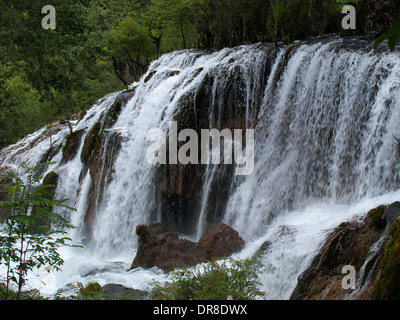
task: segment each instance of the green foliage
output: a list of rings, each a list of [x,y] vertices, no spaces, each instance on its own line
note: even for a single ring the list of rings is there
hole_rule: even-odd
[[[175,300],[225,300],[229,298],[237,300],[248,300],[265,297],[265,293],[259,290],[260,283],[258,278],[262,265],[260,261],[260,255],[247,259],[236,259],[230,258],[226,260],[219,260],[189,268],[175,270],[172,274],[172,283],[167,282],[163,286],[156,282],[152,293],[154,299]]]
[[[5,278],[6,286],[5,298],[8,298],[8,291],[11,283],[17,284],[17,300],[20,297],[28,272],[41,267],[51,267],[58,271],[64,262],[57,250],[63,246],[70,246],[71,239],[66,236],[67,230],[74,227],[65,219],[53,211],[54,208],[59,207],[76,210],[64,204],[68,199],[57,200],[52,197],[50,189],[55,186],[50,184],[40,184],[41,177],[37,176],[38,171],[49,163],[30,168],[24,164],[20,165],[24,171],[24,179],[11,172],[7,172],[14,181],[4,186],[8,191],[8,200],[0,202],[0,206],[4,207],[11,216],[0,220],[0,263],[5,265],[7,269]]]
[[[395,222],[390,227],[388,240],[386,244],[385,253],[383,261],[383,266],[378,279],[373,289],[372,296],[373,300],[400,300],[400,218],[396,218]]]
[[[0,300],[16,300],[18,295],[18,292],[13,291],[6,287],[6,284],[2,283],[0,283]],[[33,290],[26,291],[21,294],[19,298],[19,299],[28,300],[47,300],[47,299],[43,297],[37,289],[31,289]]]
[[[399,10],[398,1],[339,0],[125,0],[54,0],[50,3],[56,8],[56,30],[44,30],[41,25],[41,8],[49,2],[42,0],[0,0],[0,148],[4,147],[51,122],[80,113],[106,94],[120,90],[143,74],[152,60],[167,52],[181,49],[198,47],[220,49],[224,47],[266,41],[290,43],[295,40],[327,33],[341,33],[342,7],[346,4],[354,4],[357,12],[357,34],[368,34],[373,30],[383,35],[377,39],[376,45],[387,39],[389,47],[393,49],[399,40],[400,26],[395,14]]]
[[[87,108],[107,93],[123,88],[115,76],[108,56],[104,30],[98,29],[94,18],[99,15],[98,10],[91,11],[95,2],[87,0],[56,0],[51,3],[56,9],[56,30],[44,30],[41,25],[41,8],[49,3],[41,0],[35,1],[22,0],[16,1],[0,0],[0,12],[2,12],[0,22],[0,148],[16,142],[17,140],[55,120],[69,117],[73,114]]]
[[[113,29],[110,33],[111,54],[114,61],[114,69],[118,78],[126,85],[133,80],[137,80],[145,72],[152,57],[153,50],[153,45],[147,29],[141,25],[132,17],[128,16],[121,21],[117,28]],[[130,79],[132,75],[134,79]]]
[[[383,41],[388,40],[387,44],[390,49],[393,51],[399,42],[400,34],[400,21],[398,21],[393,28],[376,39],[374,44],[375,50]],[[400,11],[398,14],[398,18],[400,19]]]
[[[93,127],[90,132],[85,138],[81,153],[81,161],[86,165],[90,165],[95,155],[97,150],[99,147],[100,142],[102,139],[101,123],[97,122]]]

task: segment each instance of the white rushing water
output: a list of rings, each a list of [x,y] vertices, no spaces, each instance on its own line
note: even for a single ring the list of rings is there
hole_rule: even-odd
[[[255,129],[255,171],[249,176],[224,177],[229,186],[220,220],[232,226],[246,240],[247,246],[238,256],[249,257],[266,241],[271,242],[263,257],[264,268],[261,278],[268,299],[288,299],[296,284],[297,278],[307,267],[330,231],[345,220],[363,216],[370,208],[400,200],[400,164],[394,137],[400,137],[400,61],[398,52],[374,52],[369,44],[360,40],[335,39],[297,44],[292,51],[261,44],[244,46],[213,53],[189,50],[170,53],[153,62],[146,74],[129,88],[135,87],[135,93],[123,107],[117,121],[105,130],[103,145],[111,145],[116,155],[111,166],[103,160],[100,174],[108,179],[102,195],[96,203],[96,215],[93,223],[90,246],[83,249],[63,249],[65,263],[61,272],[47,274],[41,270],[31,277],[30,285],[49,295],[68,283],[96,281],[102,285],[110,282],[146,290],[153,280],[163,281],[167,278],[161,271],[138,269],[127,271],[134,257],[137,244],[135,228],[138,224],[160,221],[161,216],[153,178],[155,167],[146,162],[146,151],[150,143],[145,139],[149,130],[157,127],[167,131],[168,124],[181,109],[184,98],[191,95],[197,97],[206,79],[212,78],[207,93],[209,100],[208,120],[210,128],[226,124],[227,115],[244,117],[245,127]],[[60,175],[56,195],[67,199],[78,209],[69,219],[78,227],[70,235],[79,243],[86,235],[87,229],[84,220],[93,186],[90,170],[83,170],[79,149],[76,158],[61,165],[61,152],[57,154],[47,172],[55,171]],[[24,160],[31,165],[39,163],[50,146],[45,128],[0,152],[1,163],[15,167]],[[201,194],[193,238],[199,238],[213,212],[212,201],[213,184],[218,172],[215,165],[208,165],[204,173],[203,185],[196,186]],[[86,128],[88,132],[109,110],[118,94],[114,92],[92,107],[81,121],[73,123],[74,131]],[[54,146],[61,145],[69,131],[67,127],[63,127],[51,137]],[[115,151],[111,138],[116,135],[122,137],[121,147]],[[195,98],[192,109],[184,111],[198,116]],[[238,90],[227,90],[233,81]]]

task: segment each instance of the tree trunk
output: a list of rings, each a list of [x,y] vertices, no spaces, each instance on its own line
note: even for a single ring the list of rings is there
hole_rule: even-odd
[[[158,57],[162,56],[161,55],[161,43],[162,37],[161,35],[157,37],[155,36],[151,36],[152,39],[155,45],[156,45]]]
[[[126,62],[123,62],[116,58],[112,57],[113,62],[113,66],[114,72],[116,76],[120,81],[124,83],[125,87],[128,83],[128,81],[125,77],[124,71],[126,70]]]
[[[186,45],[185,36],[183,30],[183,23],[181,19],[180,24],[180,29],[182,37],[183,50],[184,49],[186,49]]]

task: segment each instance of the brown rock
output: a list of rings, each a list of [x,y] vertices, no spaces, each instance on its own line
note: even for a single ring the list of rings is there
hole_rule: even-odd
[[[149,226],[141,225],[137,226],[136,232],[139,237],[139,245],[137,254],[131,265],[131,269],[138,267],[145,267],[147,268],[155,266],[167,272],[175,268],[189,266],[208,261],[212,259],[228,256],[244,247],[244,241],[235,230],[223,223],[219,223],[213,226],[197,243],[184,239],[180,239],[177,233],[171,230],[162,224],[158,223]]]
[[[234,230],[226,224],[221,223],[217,223],[210,228],[201,238],[199,241],[199,245],[204,248],[208,259],[211,259],[217,257],[222,257],[231,255],[234,252],[238,251],[244,247],[244,240],[239,236],[238,232]]]
[[[400,203],[395,203],[388,206],[383,205],[369,211],[362,221],[352,221],[344,222],[335,229],[328,238],[317,255],[316,255],[311,264],[299,277],[297,286],[292,294],[290,299],[295,300],[319,300],[324,299],[329,300],[350,299],[356,299],[369,300],[383,265],[382,261],[386,240],[381,242],[380,247],[371,255],[370,250],[372,246],[378,242],[386,234],[385,229],[393,222],[393,216],[398,216],[400,209]],[[345,289],[341,286],[344,275],[341,268],[345,265],[350,265],[354,267],[358,277],[362,275],[360,286],[354,290],[350,289]],[[363,265],[365,268],[363,273],[359,274]]]

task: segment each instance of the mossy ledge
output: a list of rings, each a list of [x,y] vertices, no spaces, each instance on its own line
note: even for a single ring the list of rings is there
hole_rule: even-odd
[[[89,166],[92,161],[97,149],[100,147],[101,139],[102,141],[101,123],[97,122],[86,136],[84,142],[84,143],[81,154],[81,162],[87,166]]]
[[[382,271],[381,272],[373,290],[371,299],[376,300],[400,300],[400,218],[396,218],[395,222],[389,227],[389,236],[385,248],[385,253]]]
[[[46,198],[51,199],[55,194],[55,193],[57,186],[59,175],[53,171],[52,171],[48,173],[43,179],[42,185],[45,187],[41,189],[41,191],[42,195]]]
[[[371,209],[368,213],[368,214],[372,219],[376,227],[381,228],[383,228],[385,225],[385,221],[383,216],[385,211],[386,206],[385,205],[381,205],[373,209]]]
[[[62,164],[66,163],[71,160],[75,157],[78,151],[81,142],[81,138],[85,131],[85,129],[81,129],[73,132],[67,135],[66,138],[65,143],[62,150],[63,154],[62,160],[61,162]]]

